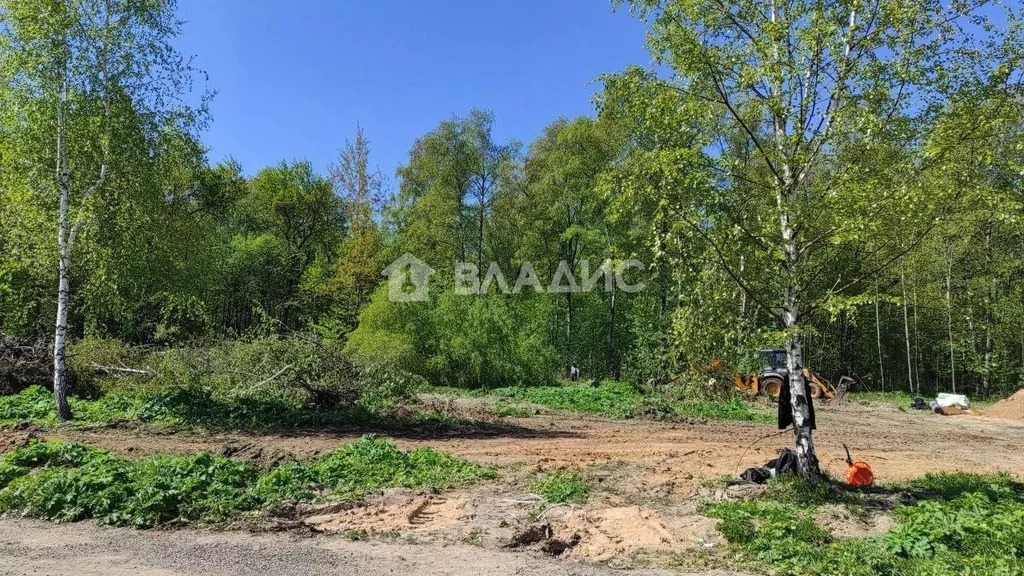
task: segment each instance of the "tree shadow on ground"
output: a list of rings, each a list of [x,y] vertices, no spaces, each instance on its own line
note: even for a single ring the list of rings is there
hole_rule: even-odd
[[[980,475],[964,472],[947,472],[927,475],[911,480],[867,487],[854,487],[828,477],[818,480],[806,480],[794,477],[783,477],[772,482],[763,497],[786,504],[809,506],[830,504],[852,506],[868,511],[887,512],[899,506],[912,505],[920,501],[930,500],[951,501],[969,493],[983,493],[994,500],[1010,495],[1019,501],[1024,501],[1024,483],[1017,481],[1008,474]]]

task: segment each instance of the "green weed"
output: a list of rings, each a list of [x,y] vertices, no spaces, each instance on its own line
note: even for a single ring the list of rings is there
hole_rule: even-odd
[[[720,503],[708,506],[705,513],[722,520],[718,528],[737,552],[739,560],[753,563],[777,575],[826,576],[1005,575],[1020,574],[1024,568],[1024,495],[1019,484],[1006,475],[983,476],[957,473],[933,475],[889,488],[914,491],[917,496],[931,498],[893,510],[898,524],[883,535],[867,539],[835,538],[813,522],[814,510],[821,504],[845,504],[856,509],[866,496],[831,483],[775,479],[762,498],[756,501]]]
[[[365,437],[308,464],[286,463],[264,473],[249,464],[204,453],[187,456],[156,456],[141,460],[130,460],[75,443],[34,442],[6,454],[0,462],[0,511],[19,511],[25,515],[61,522],[93,518],[97,523],[145,528],[163,525],[221,522],[247,511],[258,510],[284,500],[308,501],[320,498],[353,498],[388,487],[445,488],[495,476],[493,471],[428,448],[404,452],[385,440]]]
[[[642,397],[628,382],[603,382],[595,384],[587,382],[563,386],[521,387],[498,388],[491,391],[491,395],[517,402],[523,402],[541,405],[550,409],[594,413],[619,418],[627,418],[632,417],[641,401]]]
[[[733,399],[718,401],[698,401],[673,403],[673,409],[675,414],[681,417],[690,417],[723,420],[773,422],[775,416],[753,411],[748,403],[734,397]]]
[[[920,478],[895,484],[892,488],[908,492],[920,498],[951,500],[958,498],[967,493],[982,493],[993,499],[1001,500],[1008,499],[1024,503],[1024,483],[1016,481],[1009,474],[1003,473],[988,475],[981,475],[963,472],[953,472],[949,473],[928,474]]]
[[[533,412],[525,408],[509,404],[503,401],[499,401],[494,404],[492,411],[495,416],[504,418],[509,417],[524,418],[533,415]]]
[[[584,477],[577,472],[568,470],[560,470],[539,478],[530,487],[530,491],[543,497],[546,502],[551,504],[566,503],[584,503],[589,496],[589,487]]]
[[[124,421],[138,422],[159,426],[180,426],[202,428],[248,429],[267,429],[330,425],[368,425],[389,429],[400,429],[428,425],[440,425],[452,427],[482,427],[484,423],[426,411],[397,415],[381,397],[372,406],[361,403],[333,409],[310,409],[283,393],[267,391],[251,396],[232,396],[198,384],[187,384],[168,388],[148,387],[131,391],[113,391],[95,400],[75,398],[69,400],[77,425],[93,425]],[[0,396],[0,427],[11,427],[25,422],[41,426],[56,425],[56,414],[52,392],[38,386],[33,386],[16,395]]]
[[[536,404],[557,410],[591,413],[617,418],[645,417],[655,419],[667,419],[677,417],[688,417],[748,421],[760,421],[768,418],[752,410],[748,404],[738,399],[719,401],[706,400],[698,401],[673,401],[656,394],[642,392],[629,382],[604,381],[600,382],[584,382],[560,386],[530,387],[511,387],[494,389],[488,394],[510,401]]]

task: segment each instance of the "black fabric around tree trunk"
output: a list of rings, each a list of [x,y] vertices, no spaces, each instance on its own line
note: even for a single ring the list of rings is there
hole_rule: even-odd
[[[790,388],[790,379],[787,377],[785,382],[781,389],[778,401],[778,429],[782,430],[793,424],[792,407],[792,396]],[[814,407],[811,395],[809,382],[804,377],[804,396],[808,404],[809,410],[809,420],[808,424],[811,430],[816,430],[816,425]]]

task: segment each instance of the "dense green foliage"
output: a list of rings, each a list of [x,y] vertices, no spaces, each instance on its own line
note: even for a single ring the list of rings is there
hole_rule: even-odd
[[[289,463],[264,472],[248,464],[204,453],[188,456],[154,456],[140,461],[121,458],[104,451],[74,443],[35,442],[9,452],[0,461],[0,511],[19,511],[24,515],[64,522],[92,518],[98,523],[146,528],[155,526],[222,522],[247,511],[257,510],[278,502],[357,497],[389,487],[443,488],[493,477],[492,471],[425,447],[405,453],[397,449],[391,442],[365,437],[307,464]]]
[[[0,383],[6,393],[53,379],[49,354],[58,297],[57,234],[62,170],[73,166],[71,218],[80,229],[70,270],[69,355],[78,396],[128,389],[110,400],[148,417],[243,426],[322,421],[324,405],[386,405],[422,378],[435,385],[494,390],[510,400],[610,414],[750,418],[746,407],[723,398],[728,376],[710,391],[701,367],[720,357],[725,373],[752,370],[758,347],[804,344],[804,362],[830,379],[856,372],[867,386],[924,393],[955,388],[982,396],[1016,390],[1024,379],[1024,278],[1020,213],[1024,104],[1019,95],[1024,47],[1018,8],[993,19],[985,7],[922,1],[792,3],[776,7],[769,25],[757,0],[635,0],[623,3],[650,28],[648,47],[658,66],[603,75],[594,117],[556,118],[530,143],[497,139],[497,117],[479,109],[442,121],[413,142],[392,190],[370,165],[370,139],[358,128],[325,175],[303,160],[245,169],[233,161],[212,165],[200,140],[208,118],[206,101],[185,105],[194,72],[172,47],[180,29],[174,2],[0,1],[0,356]],[[393,302],[381,271],[406,252],[434,268],[426,302]],[[662,397],[636,393],[627,385],[553,387],[573,362],[587,379],[672,384]],[[457,294],[459,263],[475,268],[480,294]],[[315,334],[316,349],[296,346],[296,335]],[[642,291],[618,290],[612,271]],[[116,368],[152,370],[155,376],[117,374]],[[530,269],[538,281],[514,289]],[[593,290],[576,292],[559,288],[594,283]]]
[[[891,489],[907,490],[920,499],[916,504],[897,507],[894,511],[897,524],[884,535],[865,539],[835,538],[814,522],[814,510],[821,504],[845,504],[857,513],[858,507],[867,506],[870,495],[845,490],[826,483],[786,480],[773,482],[768,492],[760,500],[714,504],[706,512],[722,520],[718,529],[744,557],[776,574],[811,576],[819,575],[852,576],[863,575],[910,576],[920,574],[948,575],[965,574],[991,575],[1019,573],[1024,568],[1021,559],[1024,548],[1024,486],[1005,475],[985,476],[963,473],[930,475]]]

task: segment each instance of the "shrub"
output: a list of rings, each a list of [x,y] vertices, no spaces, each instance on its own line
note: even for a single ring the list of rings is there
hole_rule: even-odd
[[[400,402],[412,400],[414,391],[425,386],[426,382],[422,377],[399,369],[380,366],[368,366],[361,371],[358,381],[358,387],[360,394],[359,403],[370,410],[380,412],[391,410]]]
[[[103,384],[116,381],[96,366],[113,367],[140,366],[144,355],[142,349],[133,349],[117,339],[85,338],[71,342],[68,348],[68,370],[75,392],[80,395],[96,395],[105,391]]]
[[[96,400],[70,399],[77,422],[105,422],[136,419],[149,422],[226,427],[273,427],[326,422],[356,416],[359,411],[381,415],[412,398],[412,390],[424,385],[422,378],[397,369],[375,366],[358,371],[336,347],[302,335],[222,342],[207,348],[187,347],[150,351],[129,348],[115,341],[92,339],[82,340],[76,347],[75,366],[79,379],[107,392]],[[55,421],[52,394],[40,387],[33,387],[15,396],[0,396],[0,423],[33,422],[46,425]],[[125,367],[140,371],[98,370],[96,366]]]

